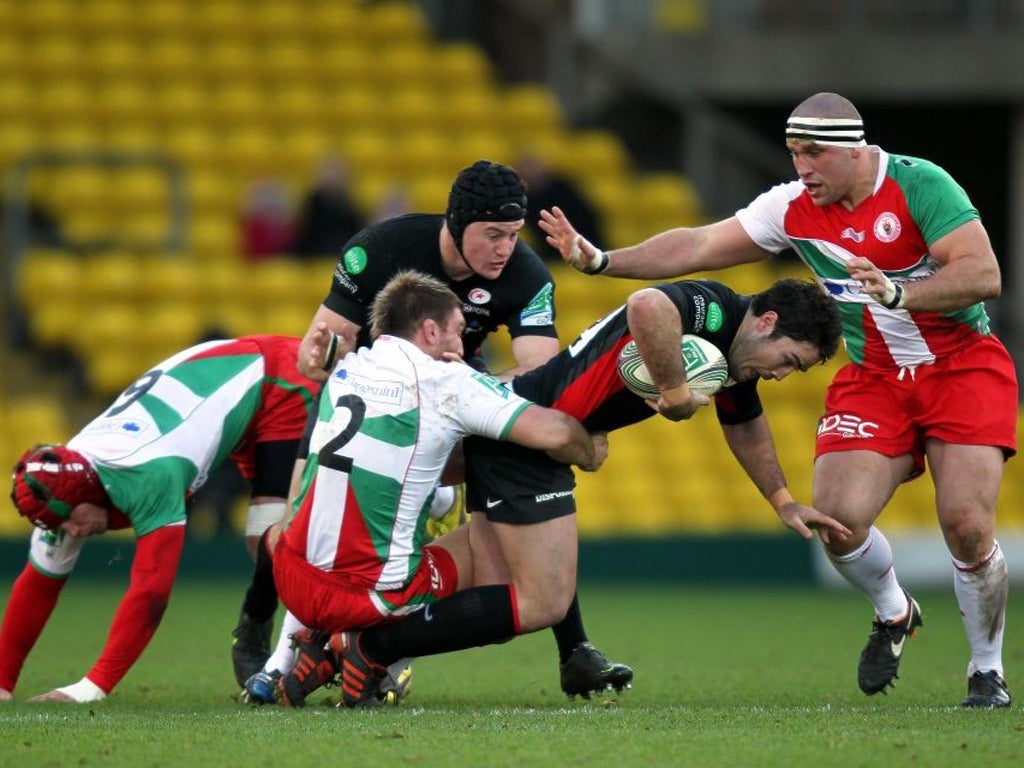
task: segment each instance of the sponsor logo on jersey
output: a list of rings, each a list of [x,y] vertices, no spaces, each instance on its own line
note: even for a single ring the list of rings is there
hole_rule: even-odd
[[[135,419],[109,419],[95,423],[90,427],[89,432],[98,434],[115,433],[137,435],[141,434],[147,430],[147,425]]]
[[[535,502],[540,503],[555,500],[573,495],[573,490],[568,490],[564,491],[558,491],[535,495]]]
[[[723,312],[721,306],[716,302],[712,301],[708,307],[708,311],[706,325],[707,330],[713,332],[717,331],[721,328],[723,321]]]
[[[344,264],[340,261],[335,267],[333,275],[334,281],[346,289],[353,294],[357,293],[358,288],[354,281],[353,282],[347,273],[346,273]]]
[[[830,295],[837,296],[842,294],[846,288],[845,284],[826,279],[821,282]]]
[[[694,311],[694,332],[698,332],[704,329],[706,320],[707,311],[705,298],[701,295],[696,295],[693,297]]]
[[[887,243],[891,242],[897,239],[901,232],[901,224],[897,216],[891,212],[884,212],[876,218],[873,227],[873,231],[875,236],[879,241]]]
[[[510,393],[508,389],[492,376],[475,371],[471,374],[471,378],[489,390],[503,398],[508,399]]]
[[[463,303],[463,310],[464,314],[476,314],[486,316],[490,316],[490,309],[485,307],[477,306],[471,304]]]
[[[553,290],[553,284],[549,282],[536,294],[520,315],[520,325],[532,327],[552,325],[554,321]]]
[[[492,299],[491,295],[487,290],[478,287],[469,291],[467,299],[473,304],[480,305],[488,303]]]
[[[361,246],[355,246],[347,251],[342,258],[342,262],[346,271],[352,275],[357,275],[363,272],[366,267],[368,261],[366,252]]]
[[[852,227],[848,227],[841,232],[840,237],[842,239],[849,239],[857,243],[863,242],[866,236],[865,231],[855,231]]]
[[[401,382],[372,380],[349,371],[345,377],[345,385],[353,390],[365,400],[398,405],[402,403],[402,395],[404,391],[404,386]]]
[[[832,433],[836,434],[844,438],[857,438],[862,439],[874,437],[879,426],[877,423],[864,420],[854,414],[836,414],[822,417],[816,434],[820,437]]]

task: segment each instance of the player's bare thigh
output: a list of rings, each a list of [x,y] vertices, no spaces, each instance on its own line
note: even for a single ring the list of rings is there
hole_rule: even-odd
[[[468,527],[473,558],[473,586],[479,586],[511,583],[513,579],[503,554],[492,524],[483,513],[475,513],[470,516]]]
[[[949,550],[956,559],[968,563],[978,562],[988,554],[994,545],[994,534],[998,496],[1004,469],[1003,450],[993,446],[952,444],[929,438],[926,444],[926,452],[935,487],[938,518]]]
[[[815,461],[813,479],[813,506],[820,511],[835,518],[852,530],[852,536],[843,541],[834,541],[827,547],[833,554],[840,555],[853,551],[863,543],[869,530],[899,485],[913,468],[913,458],[908,454],[893,458],[872,451],[854,450],[832,452],[821,455]]]
[[[567,515],[525,526],[487,521],[503,557],[516,590],[517,604],[520,625],[523,631],[531,631],[551,626],[564,618],[576,590],[577,538],[576,515]]]

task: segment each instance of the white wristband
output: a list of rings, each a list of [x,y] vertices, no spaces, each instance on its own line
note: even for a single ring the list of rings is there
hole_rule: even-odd
[[[607,268],[609,263],[609,256],[603,251],[595,247],[581,235],[577,235],[572,244],[568,260],[573,268],[588,274],[599,274]],[[585,243],[588,248],[593,252],[593,256],[586,255],[581,247],[581,243]]]
[[[58,688],[57,690],[67,695],[77,703],[85,703],[103,700],[107,694],[94,683],[85,676],[79,681],[71,685]]]
[[[877,301],[888,309],[895,309],[904,307],[904,290],[902,285],[894,283],[887,276],[883,275],[885,283],[885,291],[882,296]]]

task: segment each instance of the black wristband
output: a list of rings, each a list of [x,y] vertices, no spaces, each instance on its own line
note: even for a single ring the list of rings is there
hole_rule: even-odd
[[[889,302],[882,305],[888,309],[895,309],[900,306],[903,298],[903,286],[899,283],[894,283],[894,298]]]
[[[609,267],[610,259],[606,251],[601,251],[601,263],[595,268],[586,270],[586,274],[594,275],[602,273]]]
[[[339,342],[339,335],[332,332],[331,336],[331,340],[329,344],[322,370],[329,373],[333,368]]]

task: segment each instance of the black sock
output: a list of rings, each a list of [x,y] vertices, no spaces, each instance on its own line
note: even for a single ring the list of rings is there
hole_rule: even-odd
[[[250,617],[254,622],[263,622],[272,618],[277,607],[278,601],[278,596],[273,576],[272,559],[267,546],[267,532],[265,532],[258,542],[255,566],[253,576],[242,606],[242,611]]]
[[[463,590],[413,613],[397,622],[378,626],[364,631],[361,636],[360,647],[371,659],[385,666],[405,657],[420,657],[464,649],[504,641],[516,634],[512,593],[510,585],[493,585]]]
[[[558,647],[560,663],[566,663],[574,648],[588,639],[583,624],[577,593],[574,597],[565,617],[557,624],[552,627]]]

